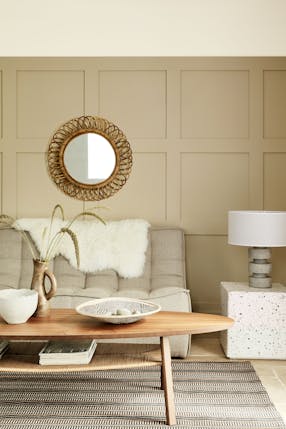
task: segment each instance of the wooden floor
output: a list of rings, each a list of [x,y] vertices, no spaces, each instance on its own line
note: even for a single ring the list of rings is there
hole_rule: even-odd
[[[82,369],[89,370],[93,368],[100,369],[107,369],[138,366],[143,365],[157,365],[161,362],[160,349],[158,345],[104,344],[99,344],[91,365],[81,366]],[[286,422],[286,360],[250,360],[268,393],[272,401]],[[40,342],[24,343],[13,342],[10,354],[4,356],[0,362],[0,370],[6,368],[23,368],[26,370],[32,370],[39,369],[37,354],[41,347]],[[194,335],[192,339],[191,355],[185,360],[210,361],[228,361],[223,352],[219,343],[219,339],[212,334]],[[41,366],[41,370],[45,371],[49,368]],[[54,370],[59,367],[53,367]]]

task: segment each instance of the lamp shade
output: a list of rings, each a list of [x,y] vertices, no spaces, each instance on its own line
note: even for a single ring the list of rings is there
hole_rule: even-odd
[[[253,247],[279,247],[286,246],[286,212],[278,211],[229,211],[228,216],[228,244]]]

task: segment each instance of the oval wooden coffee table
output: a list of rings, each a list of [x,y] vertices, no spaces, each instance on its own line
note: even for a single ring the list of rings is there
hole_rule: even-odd
[[[176,424],[176,418],[174,398],[170,348],[168,337],[173,335],[194,334],[213,332],[227,329],[233,324],[233,320],[227,317],[217,315],[197,313],[175,312],[166,312],[162,311],[132,324],[120,325],[115,325],[96,322],[90,317],[79,315],[75,310],[69,309],[53,309],[48,317],[38,318],[32,317],[26,324],[13,325],[9,325],[0,319],[0,338],[14,340],[36,340],[105,339],[136,338],[149,337],[160,337],[160,342],[162,359],[161,372],[161,387],[164,391],[166,412],[166,420],[168,425],[172,425]]]

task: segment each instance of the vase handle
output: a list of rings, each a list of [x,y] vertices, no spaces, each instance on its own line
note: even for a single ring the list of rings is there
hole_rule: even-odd
[[[45,289],[45,296],[47,300],[51,299],[55,294],[57,289],[57,284],[56,279],[53,273],[47,270],[45,270],[44,275],[48,277],[50,282],[50,286],[51,286],[49,291],[47,293]]]

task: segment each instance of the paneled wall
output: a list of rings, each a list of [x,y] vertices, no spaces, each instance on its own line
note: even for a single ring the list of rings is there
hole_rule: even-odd
[[[253,209],[286,210],[286,58],[41,58],[0,58],[0,167],[1,211],[18,217],[47,216],[56,203],[61,203],[70,216],[84,208],[84,204],[67,197],[56,188],[48,177],[45,162],[45,154],[50,138],[59,125],[75,116],[86,114],[102,116],[116,123],[127,135],[134,153],[134,167],[126,186],[113,197],[99,204],[111,208],[106,214],[106,218],[142,217],[157,225],[178,225],[186,231],[186,261],[188,282],[195,310],[219,312],[219,284],[221,280],[238,281],[247,279],[247,249],[227,245],[227,211],[231,209]],[[274,252],[274,280],[286,281],[286,250],[277,248]]]

